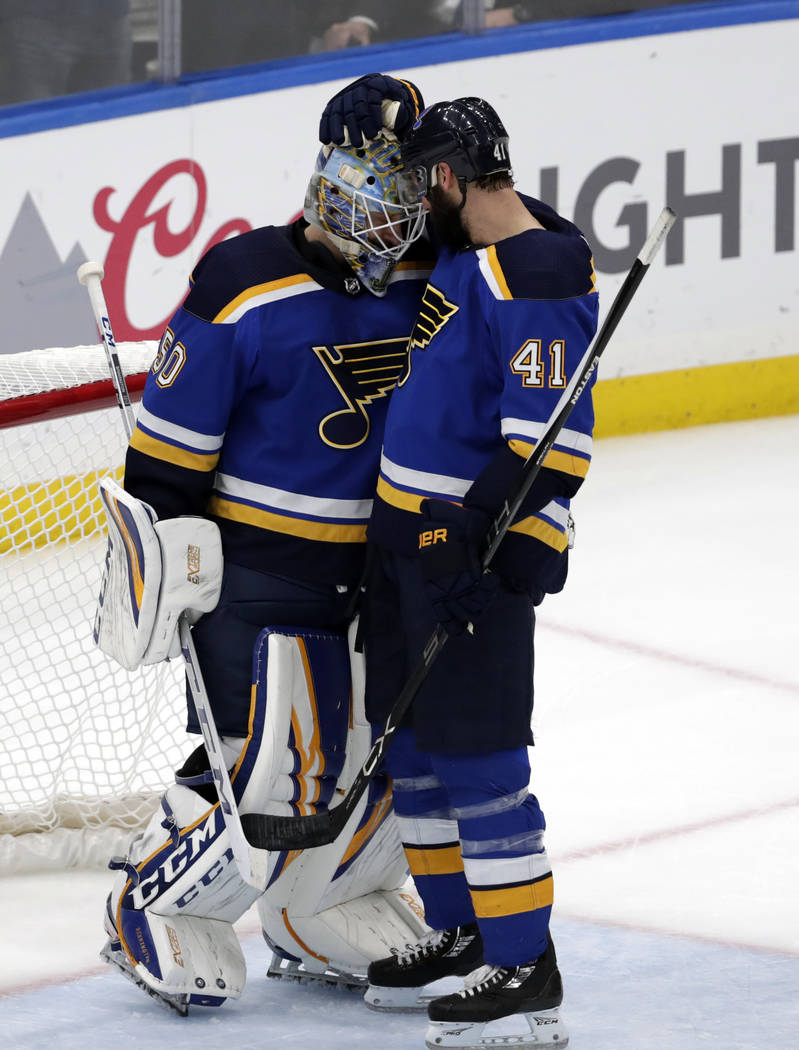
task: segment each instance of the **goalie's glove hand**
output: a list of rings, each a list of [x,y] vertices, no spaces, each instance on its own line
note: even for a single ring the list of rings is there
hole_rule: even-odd
[[[327,104],[320,119],[319,138],[323,144],[362,146],[364,139],[372,140],[382,133],[390,132],[401,140],[423,109],[422,96],[415,86],[386,75],[374,73],[363,76],[342,89]]]
[[[476,508],[462,507],[446,501],[429,499],[421,503],[423,519],[419,532],[419,557],[426,594],[433,607],[437,621],[451,635],[460,635],[478,621],[498,590],[500,582],[496,574],[482,571],[480,549],[490,523],[489,516]]]

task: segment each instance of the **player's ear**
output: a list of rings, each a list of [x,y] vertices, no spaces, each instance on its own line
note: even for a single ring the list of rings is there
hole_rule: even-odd
[[[436,178],[435,183],[445,190],[449,190],[457,185],[457,179],[450,165],[446,161],[441,161],[435,165]]]

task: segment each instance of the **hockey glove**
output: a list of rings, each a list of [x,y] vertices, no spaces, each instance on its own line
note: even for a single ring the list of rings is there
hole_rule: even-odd
[[[479,619],[499,588],[499,579],[494,573],[482,571],[480,548],[490,523],[488,515],[475,508],[462,507],[443,500],[424,500],[421,506],[423,517],[419,534],[419,556],[426,594],[434,609],[437,621],[451,635],[460,635]]]
[[[362,146],[364,139],[372,140],[382,132],[391,132],[401,140],[423,109],[422,95],[413,84],[377,73],[363,76],[338,92],[327,104],[320,119],[319,138],[323,144]]]

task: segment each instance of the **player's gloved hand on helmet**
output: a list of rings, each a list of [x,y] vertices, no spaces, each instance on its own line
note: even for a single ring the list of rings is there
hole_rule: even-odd
[[[323,144],[362,146],[364,139],[373,140],[382,132],[391,132],[400,140],[419,115],[424,105],[421,95],[414,85],[386,75],[374,73],[363,76],[342,89],[327,104],[320,119],[319,138]]]
[[[461,634],[477,621],[489,604],[500,586],[499,578],[491,571],[483,573],[480,554],[483,540],[490,524],[489,516],[476,508],[463,507],[441,500],[423,500],[421,507],[423,519],[420,525],[418,550],[425,591],[433,607],[437,620],[451,636]]]

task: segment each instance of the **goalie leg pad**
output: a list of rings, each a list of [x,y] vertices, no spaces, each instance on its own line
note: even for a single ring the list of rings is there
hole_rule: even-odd
[[[232,925],[252,904],[259,894],[240,878],[218,802],[212,805],[197,792],[178,784],[168,789],[147,828],[130,843],[127,858],[113,858],[109,866],[120,870],[107,904],[105,924],[109,939],[102,956],[155,996],[184,1013],[181,1004],[219,1005],[226,997],[239,997],[245,981],[245,962]]]
[[[162,916],[150,910],[138,911],[123,908],[121,912],[122,924],[120,932],[134,954],[136,973],[145,984],[167,1000],[171,997],[187,996],[187,1005],[218,1006],[227,998],[239,998],[245,984],[246,970],[241,947],[230,923],[219,920],[178,915]]]
[[[268,888],[257,904],[266,941],[313,973],[340,971],[350,974],[365,974],[369,962],[416,941],[426,931],[421,904],[407,877],[407,868],[386,778],[376,778],[337,841],[321,848],[279,854]],[[346,792],[371,747],[371,728],[364,713],[362,656],[353,652],[354,625],[348,638],[330,632],[265,630],[259,638],[254,661],[256,706],[266,714],[265,746],[258,757],[274,769],[271,812],[289,815],[311,814]]]

